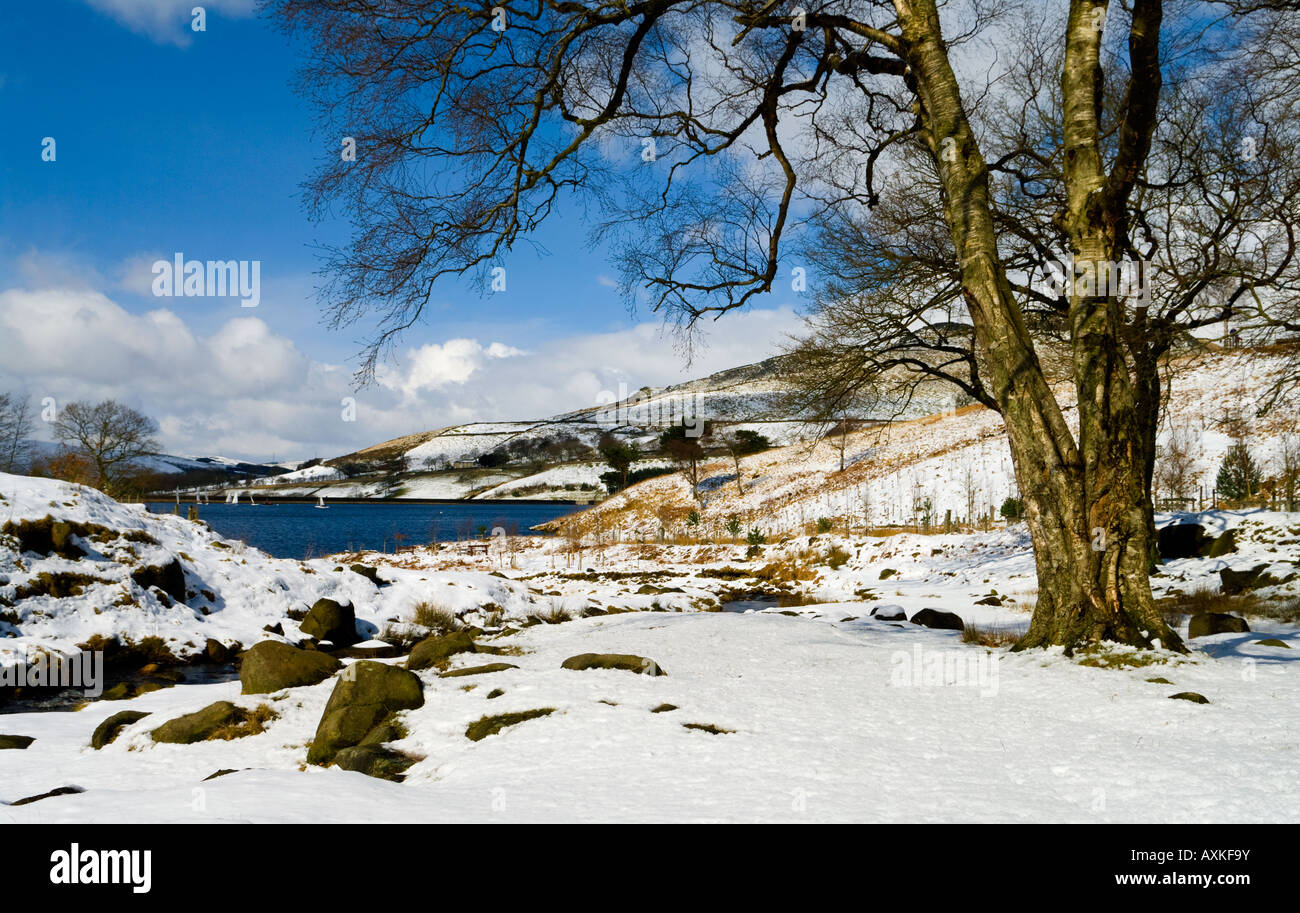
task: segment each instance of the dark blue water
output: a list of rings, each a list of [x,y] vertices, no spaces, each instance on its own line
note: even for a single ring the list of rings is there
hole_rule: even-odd
[[[321,510],[311,503],[198,504],[199,517],[223,537],[243,541],[274,556],[299,559],[317,557],[333,553],[369,549],[391,553],[399,547],[480,537],[483,527],[489,532],[498,526],[511,535],[530,533],[530,527],[578,510],[572,504],[479,502],[470,501],[448,504],[413,504],[398,502],[362,503],[334,503]],[[147,508],[154,513],[172,513],[175,502],[151,502]],[[184,517],[190,505],[182,503],[180,513]]]

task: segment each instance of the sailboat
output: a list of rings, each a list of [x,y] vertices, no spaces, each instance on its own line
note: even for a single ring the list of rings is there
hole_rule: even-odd
[[[252,491],[248,492],[249,502],[250,506],[259,506],[255,500]]]
[[[315,505],[317,509],[327,509],[327,505],[324,503],[323,496],[318,496],[318,501],[317,505]]]

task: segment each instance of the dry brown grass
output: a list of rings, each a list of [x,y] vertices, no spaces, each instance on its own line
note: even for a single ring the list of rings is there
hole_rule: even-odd
[[[1262,614],[1259,610],[1262,600],[1249,593],[1233,596],[1226,595],[1211,586],[1201,586],[1191,591],[1163,597],[1155,602],[1156,606],[1169,622],[1176,624],[1181,621],[1182,616],[1205,613]]]
[[[267,704],[260,704],[259,706],[242,714],[240,719],[219,728],[208,738],[212,740],[232,740],[259,734],[265,731],[267,723],[277,718],[278,714]]]
[[[412,609],[410,619],[412,623],[431,630],[440,635],[444,635],[460,629],[461,624],[454,611],[449,608],[427,600],[416,604]]]
[[[964,627],[962,638],[963,643],[974,644],[987,647],[1002,647],[1014,645],[1021,636],[1017,630],[1008,626],[996,624],[982,626],[967,622]]]
[[[573,620],[573,613],[568,609],[559,604],[553,604],[541,610],[534,614],[544,623],[551,624],[559,624]]]

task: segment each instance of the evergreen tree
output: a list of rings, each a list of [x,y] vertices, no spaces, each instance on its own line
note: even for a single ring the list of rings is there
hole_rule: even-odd
[[[1240,441],[1230,446],[1221,463],[1216,479],[1216,487],[1219,495],[1227,500],[1236,501],[1248,499],[1258,492],[1261,480],[1261,473],[1245,444]]]

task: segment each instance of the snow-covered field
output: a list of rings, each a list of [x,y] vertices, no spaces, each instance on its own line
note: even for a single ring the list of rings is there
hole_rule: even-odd
[[[1205,655],[1157,669],[1173,685],[1150,684],[1151,668],[1125,671],[1081,667],[1055,654],[999,655],[983,685],[928,684],[903,666],[964,649],[956,634],[872,622],[720,613],[625,615],[534,627],[510,639],[528,652],[511,660],[519,668],[471,679],[423,674],[426,704],[403,715],[410,735],[393,746],[423,757],[399,785],[336,769],[299,768],[333,682],[293,690],[273,705],[283,714],[260,736],[186,746],[154,745],[145,732],[158,722],[222,699],[240,701],[237,683],[173,688],[128,702],[151,715],[99,752],[85,746],[95,725],[124,704],[98,704],[78,713],[0,716],[4,728],[38,737],[30,749],[0,756],[5,800],[75,784],[87,791],[0,811],[0,818],[17,822],[204,821],[1157,821],[1295,821],[1300,804],[1296,708],[1300,693],[1295,663],[1240,636],[1216,638],[1217,659]],[[641,654],[657,660],[668,674],[654,678],[613,670],[576,672],[559,668],[566,656],[593,650]],[[464,727],[484,714],[555,708],[555,712],[474,743],[465,738]],[[1182,689],[1205,693],[1209,706],[1167,699]],[[729,730],[719,735],[684,727],[686,722]],[[221,768],[238,772],[204,781]],[[664,702],[679,709],[653,713]],[[489,702],[492,687],[506,694]]]
[[[455,655],[452,670],[503,658],[516,668],[460,678],[421,670],[425,704],[399,715],[407,734],[388,746],[416,760],[401,784],[304,762],[334,680],[260,696],[241,696],[238,681],[174,686],[123,701],[97,701],[77,711],[0,713],[0,734],[35,737],[29,748],[0,752],[0,820],[14,821],[1027,821],[1295,821],[1300,815],[1300,629],[1293,623],[1251,616],[1251,632],[1194,638],[1190,655],[1145,655],[1143,665],[1100,668],[1084,657],[965,643],[961,633],[871,618],[873,608],[941,608],[986,631],[1013,633],[1027,623],[1034,596],[1032,560],[1022,528],[950,535],[793,536],[755,550],[733,543],[595,545],[561,538],[496,540],[486,556],[453,546],[363,557],[389,585],[378,587],[337,559],[291,562],[241,547],[181,518],[150,515],[74,485],[0,474],[0,524],[51,517],[150,536],[73,538],[91,551],[77,559],[18,552],[11,539],[0,539],[0,607],[10,656],[39,647],[68,650],[92,634],[164,637],[179,654],[202,648],[206,639],[299,642],[303,633],[287,613],[325,595],[354,602],[361,634],[372,636],[428,600],[488,629],[479,639],[509,656]],[[1201,515],[1210,530],[1236,529],[1239,549],[1223,558],[1169,561],[1152,583],[1161,597],[1217,584],[1218,570],[1266,565],[1283,583],[1255,591],[1262,604],[1285,606],[1299,594],[1300,515],[1244,511]],[[147,733],[161,723],[223,699],[278,713],[258,735],[186,745],[155,744]],[[189,605],[141,588],[130,572],[177,557],[184,569]],[[560,668],[565,658],[590,651],[653,658],[666,675]],[[73,571],[103,578],[77,596],[17,595],[40,574]],[[150,713],[101,751],[88,747],[91,733],[108,715],[127,709]],[[554,711],[472,742],[465,727],[483,716],[541,709]],[[782,595],[786,603],[744,613],[715,609],[759,592]],[[70,785],[85,791],[14,807],[15,800]],[[1208,704],[1169,699],[1179,691],[1202,694]],[[505,627],[492,627],[486,611],[497,609]],[[526,622],[536,612],[560,623]]]

